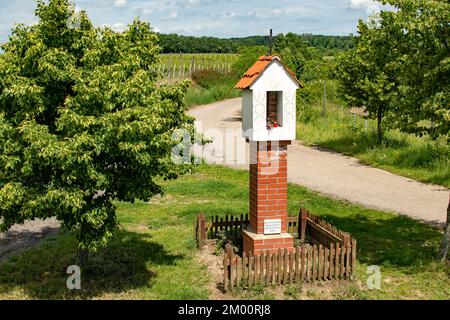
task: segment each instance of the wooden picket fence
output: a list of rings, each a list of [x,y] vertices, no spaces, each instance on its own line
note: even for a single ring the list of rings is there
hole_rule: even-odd
[[[239,216],[227,215],[224,217],[220,217],[218,216],[212,217],[210,221],[206,221],[204,213],[200,213],[197,218],[196,222],[194,226],[195,238],[197,242],[197,247],[200,248],[207,243],[215,242],[218,237],[220,233],[225,232],[229,234],[229,235],[234,233],[236,234],[242,232],[244,228],[248,225],[249,221],[248,214],[244,215],[242,214]]]
[[[343,245],[351,242],[351,237],[349,233],[341,231],[334,226],[330,224],[324,220],[312,214],[306,209],[302,208],[300,211],[299,216],[300,232],[299,236],[302,241],[305,241],[305,239],[313,244],[321,245],[325,247],[329,247],[333,244],[338,243],[342,246]]]
[[[320,245],[314,245],[302,244],[290,251],[279,249],[278,253],[269,253],[252,256],[251,252],[247,254],[244,252],[241,257],[236,255],[223,254],[223,287],[225,291],[238,287],[251,287],[257,284],[274,285],[342,279],[349,279],[354,273],[356,265],[356,240],[352,238],[350,243],[346,243],[342,246],[338,243],[332,244],[327,248]]]
[[[223,259],[224,281],[224,290],[229,290],[239,286],[244,287],[250,287],[259,283],[270,284],[274,285],[303,282],[342,279],[348,279],[354,274],[356,263],[357,242],[347,233],[340,230],[318,217],[312,214],[307,209],[301,208],[298,216],[289,216],[287,220],[287,231],[300,241],[300,245],[292,250],[280,250],[276,253],[267,253],[253,256],[252,253],[243,253],[241,257],[229,251],[224,253]],[[196,240],[199,248],[208,243],[215,242],[219,234],[224,231],[228,233],[235,234],[242,232],[249,223],[248,215],[218,217],[216,216],[207,221],[204,214],[200,212],[194,226]]]
[[[331,244],[338,243],[341,244],[350,242],[350,235],[338,229],[325,221],[314,215],[304,208],[301,208],[298,216],[289,216],[287,219],[287,232],[291,234],[296,238],[299,238],[301,242],[309,241],[313,244],[320,244],[325,247],[329,247]],[[208,222],[204,213],[200,213],[194,225],[194,231],[198,249],[207,243],[213,242],[217,239],[220,232],[240,232],[248,226],[249,222],[248,214],[239,216],[227,215],[225,217],[213,216]]]

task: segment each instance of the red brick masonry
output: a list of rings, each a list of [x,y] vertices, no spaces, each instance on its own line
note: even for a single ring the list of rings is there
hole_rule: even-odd
[[[266,252],[273,253],[277,253],[280,248],[282,249],[286,248],[289,250],[293,249],[294,243],[293,236],[287,233],[276,235],[269,235],[257,234],[248,229],[243,232],[243,250],[247,253],[251,251],[253,255],[257,255]]]
[[[250,141],[250,176],[249,187],[250,191],[249,200],[250,204],[249,233],[244,232],[244,251],[255,251],[261,251],[265,249],[269,249],[288,248],[293,248],[293,239],[291,235],[286,234],[287,204],[287,146],[291,141],[258,142]],[[264,235],[264,219],[281,219],[281,235],[266,235],[260,238],[260,235]]]

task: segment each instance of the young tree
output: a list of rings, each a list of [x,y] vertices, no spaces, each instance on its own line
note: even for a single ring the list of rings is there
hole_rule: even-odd
[[[338,64],[337,77],[341,79],[344,97],[351,105],[364,106],[371,116],[378,118],[378,141],[381,141],[382,128],[381,124],[384,116],[388,116],[391,124],[403,131],[419,135],[428,134],[433,138],[448,135],[450,130],[450,41],[450,5],[448,1],[436,0],[387,0],[382,2],[395,6],[395,10],[382,11],[378,18],[368,23],[359,22],[359,36],[356,40],[356,48],[341,57]]]
[[[391,44],[391,50],[398,56],[397,69],[397,76],[399,84],[398,90],[399,96],[397,103],[396,126],[406,132],[419,135],[428,134],[433,138],[443,135],[448,135],[450,131],[450,9],[450,2],[446,0],[391,0],[385,1],[395,6],[396,10],[389,13],[390,18],[389,25],[383,24],[383,28],[389,28],[398,35]]]
[[[30,27],[18,25],[9,40],[3,47],[4,53],[0,55],[0,212],[1,230],[5,231],[14,224],[37,218],[56,217],[66,229],[75,231],[79,249],[93,249],[105,244],[115,231],[117,223],[113,199],[132,202],[136,199],[145,200],[164,191],[154,178],[174,179],[192,169],[192,163],[180,164],[172,161],[172,150],[177,143],[172,137],[176,129],[186,129],[193,136],[193,119],[185,114],[182,102],[186,87],[184,83],[172,86],[158,86],[156,68],[159,51],[157,39],[149,24],[136,20],[121,34],[106,28],[94,28],[85,12],[76,13],[67,0],[51,0],[47,2],[38,1],[36,12],[40,22]]]
[[[295,74],[297,78],[305,81],[316,80],[314,79],[324,78],[325,74],[319,71],[321,67],[325,62],[320,55],[317,49],[308,46],[303,40],[301,36],[291,33],[285,34],[280,34],[275,37],[275,51],[282,57],[283,61]]]
[[[241,77],[258,59],[261,56],[267,55],[267,48],[263,46],[254,46],[252,47],[241,47],[239,51],[239,57],[234,63],[232,67],[233,72],[235,73],[237,77]]]
[[[384,12],[382,14],[382,20],[372,20],[372,23],[366,23],[360,20],[358,28],[359,37],[355,38],[355,48],[340,55],[337,59],[335,77],[341,81],[341,91],[343,99],[351,106],[364,107],[369,117],[377,120],[377,142],[381,144],[383,135],[383,119],[392,111],[397,95],[397,89],[396,66],[394,62],[396,58],[391,49],[391,44],[394,38],[399,36],[388,27],[381,27],[376,24],[380,23],[389,26],[390,16]]]

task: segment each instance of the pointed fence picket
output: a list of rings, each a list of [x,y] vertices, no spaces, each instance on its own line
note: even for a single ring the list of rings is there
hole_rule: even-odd
[[[357,241],[347,233],[340,230],[302,208],[297,217],[288,217],[287,224],[287,231],[297,237],[300,241],[300,245],[292,250],[280,249],[276,253],[268,252],[253,256],[251,252],[243,253],[242,257],[229,253],[224,253],[223,262],[223,283],[225,291],[240,286],[251,287],[259,283],[274,285],[305,282],[334,280],[350,278],[354,275],[356,264]],[[238,216],[228,215],[224,217],[214,216],[208,221],[203,213],[200,213],[194,225],[195,238],[199,249],[208,242],[215,242],[222,233],[229,235],[239,235],[249,224],[248,214]]]
[[[223,259],[224,279],[224,290],[227,291],[237,287],[251,287],[258,284],[273,285],[282,285],[296,283],[319,281],[325,281],[351,278],[355,272],[356,254],[356,240],[352,238],[352,241],[341,247],[337,243],[335,249],[332,244],[329,248],[325,248],[320,245],[311,245],[303,244],[292,250],[285,249],[275,253],[265,253],[253,256],[249,253],[241,257],[234,255],[230,258],[224,253]],[[334,254],[334,252],[339,252],[342,254]]]

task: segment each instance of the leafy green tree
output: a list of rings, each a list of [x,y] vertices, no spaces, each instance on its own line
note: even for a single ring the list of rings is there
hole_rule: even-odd
[[[280,55],[283,61],[290,70],[292,70],[298,79],[303,79],[303,75],[305,71],[305,68],[306,60],[303,55],[301,51],[290,48],[283,48],[285,49],[281,50]]]
[[[321,57],[317,49],[312,47],[306,42],[303,40],[303,36],[292,33],[287,33],[286,35],[280,34],[275,37],[275,51],[280,52],[280,53],[287,49],[294,53],[302,55],[303,59],[307,61],[320,59]]]
[[[296,75],[298,79],[306,82],[319,79],[322,80],[328,78],[329,74],[326,70],[329,63],[320,55],[318,50],[309,46],[303,39],[303,36],[292,33],[285,34],[287,35],[280,34],[275,37],[275,51],[282,57],[283,61]]]
[[[1,230],[5,231],[14,224],[30,219],[54,217],[61,221],[64,228],[75,232],[79,249],[94,249],[106,243],[116,230],[117,222],[113,200],[132,202],[136,199],[145,200],[164,191],[154,178],[173,179],[192,170],[192,163],[180,164],[172,160],[172,150],[177,143],[172,137],[176,130],[185,128],[193,136],[193,119],[185,114],[182,102],[186,88],[186,83],[170,86],[157,86],[158,75],[155,71],[159,52],[157,38],[149,24],[136,20],[121,34],[106,28],[94,28],[85,12],[76,13],[67,0],[52,0],[48,2],[38,1],[36,12],[40,22],[30,27],[18,25],[9,40],[3,47],[4,53],[0,55],[0,212]]]
[[[392,51],[391,45],[397,35],[390,27],[380,28],[375,25],[380,22],[372,19],[372,23],[359,22],[358,29],[359,36],[355,40],[355,48],[340,55],[336,62],[335,77],[340,80],[342,97],[349,107],[364,107],[369,117],[377,120],[377,142],[381,144],[383,135],[383,122],[384,118],[392,113],[394,108],[394,102],[397,101],[397,93],[398,81],[396,75],[397,71],[396,58],[395,52]],[[383,14],[383,18],[382,23],[389,26],[391,17]]]
[[[395,119],[396,126],[406,132],[419,135],[428,134],[433,138],[443,135],[448,135],[450,131],[450,15],[450,2],[446,0],[392,0],[386,1],[396,7],[395,11],[383,13],[380,32],[385,35],[387,30],[396,36],[390,40],[391,49],[397,57],[396,66],[399,85],[398,90],[399,97],[396,106],[398,110]]]
[[[382,120],[385,116],[390,124],[405,132],[420,135],[428,134],[433,138],[450,135],[450,47],[449,43],[450,33],[450,5],[448,1],[432,0],[391,0],[383,2],[395,6],[397,10],[382,11],[377,19],[372,19],[367,23],[359,22],[359,37],[355,39],[356,47],[352,50],[343,54],[339,60],[336,75],[342,81],[343,96],[351,106],[364,106],[371,116],[378,118],[378,141],[381,142],[382,128]]]
[[[267,47],[261,46],[255,46],[251,47],[242,47],[239,53],[239,57],[234,63],[232,67],[232,71],[239,77],[243,75],[258,59],[261,56],[267,55],[267,51],[268,51]]]

